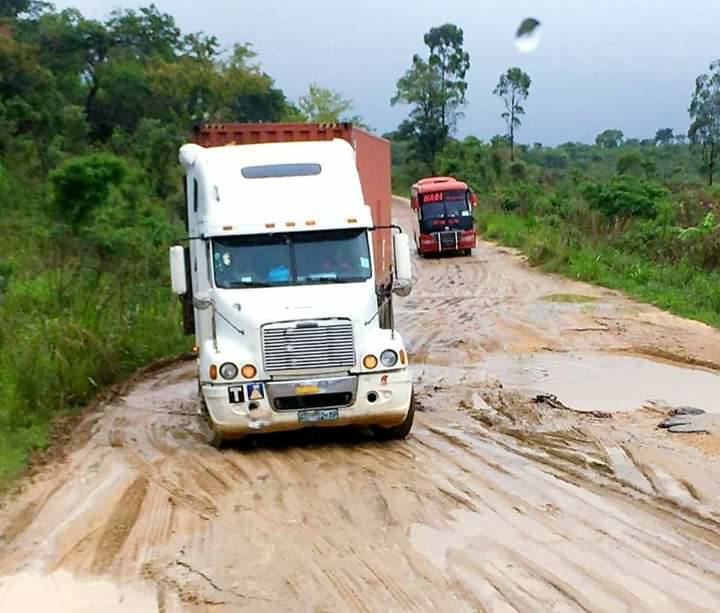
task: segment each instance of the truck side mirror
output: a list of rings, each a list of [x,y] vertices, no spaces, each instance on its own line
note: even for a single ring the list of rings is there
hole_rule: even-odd
[[[182,246],[174,246],[169,249],[170,262],[171,285],[173,293],[179,295],[183,295],[187,293],[187,282],[184,250]]]
[[[393,291],[400,296],[405,296],[409,295],[412,289],[413,281],[412,276],[411,253],[408,235],[404,233],[396,233],[393,237],[393,245],[395,260],[395,282],[393,286]]]

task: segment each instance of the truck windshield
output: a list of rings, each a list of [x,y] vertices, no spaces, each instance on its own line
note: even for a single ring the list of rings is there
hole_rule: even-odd
[[[216,286],[220,288],[266,287],[296,285],[362,282],[371,277],[370,255],[367,234],[364,229],[298,232],[269,235],[252,235],[217,238],[213,240],[213,260]]]

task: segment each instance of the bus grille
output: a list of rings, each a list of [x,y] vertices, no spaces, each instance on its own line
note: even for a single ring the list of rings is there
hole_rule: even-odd
[[[263,329],[263,347],[264,365],[266,372],[310,369],[350,368],[355,365],[355,350],[352,323],[348,321],[334,320],[330,322],[301,322],[288,326],[268,326]]]
[[[458,241],[459,237],[457,232],[443,232],[439,234],[439,242],[441,250],[446,250],[448,249],[453,250],[458,248]]]

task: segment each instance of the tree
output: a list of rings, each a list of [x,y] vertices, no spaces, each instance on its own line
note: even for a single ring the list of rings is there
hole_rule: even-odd
[[[361,118],[355,115],[351,116],[347,114],[353,107],[353,102],[332,89],[322,87],[312,82],[309,86],[308,92],[299,98],[297,106],[300,117],[303,121],[325,123],[350,122],[359,125],[363,125]]]
[[[674,138],[673,129],[671,128],[664,128],[657,130],[655,138],[655,143],[658,145],[668,145],[672,143]]]
[[[710,72],[697,76],[695,88],[689,109],[689,113],[692,121],[688,134],[694,149],[700,153],[702,169],[707,175],[708,184],[712,186],[716,167],[720,144],[720,59],[710,64]]]
[[[622,131],[617,129],[607,129],[600,133],[596,138],[596,145],[602,148],[609,149],[620,147],[623,143],[624,139],[624,135]]]
[[[222,119],[242,122],[279,121],[286,113],[287,101],[283,92],[275,87],[273,79],[261,70],[260,66],[254,61],[257,55],[249,44],[235,44],[230,60],[220,66],[219,94],[225,101]]]
[[[159,56],[166,60],[171,60],[182,49],[184,41],[172,15],[159,12],[155,4],[149,6],[140,8],[138,12],[132,9],[116,10],[112,13],[107,25],[114,44],[123,48],[124,52],[129,53],[139,60],[143,61],[152,56]]]
[[[622,175],[634,174],[639,175],[642,170],[642,166],[643,158],[640,153],[636,151],[633,151],[629,153],[623,153],[618,159],[616,166],[616,170],[617,174]]]
[[[522,122],[520,118],[526,113],[522,104],[528,97],[531,80],[529,76],[519,68],[513,67],[501,76],[497,85],[493,93],[498,96],[503,100],[506,110],[502,115],[506,122],[508,127],[508,136],[511,152],[511,161],[514,161],[515,131],[521,126]]]
[[[417,157],[434,173],[436,156],[445,145],[461,114],[459,109],[466,101],[467,84],[465,77],[470,64],[469,56],[462,48],[464,37],[462,29],[449,23],[426,32],[424,40],[429,49],[428,61],[415,54],[411,68],[398,80],[395,95],[391,100],[392,105],[403,103],[411,106],[409,117],[398,130],[413,142]]]
[[[468,83],[464,80],[470,65],[469,54],[463,50],[464,35],[463,30],[453,24],[448,23],[438,27],[432,28],[424,35],[424,41],[429,49],[429,65],[436,68],[439,72],[440,84],[440,121],[443,128],[447,127],[448,131],[452,131],[458,117],[457,106],[464,104]]]
[[[25,12],[30,8],[31,2],[30,0],[0,0],[0,17],[11,17],[13,18],[20,14]]]

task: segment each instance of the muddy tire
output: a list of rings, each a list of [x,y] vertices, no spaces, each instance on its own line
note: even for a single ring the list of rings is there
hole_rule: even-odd
[[[219,450],[223,448],[226,442],[224,438],[214,429],[210,423],[208,424],[210,431],[207,441],[208,445],[214,448]]]
[[[405,420],[396,426],[388,427],[374,426],[372,429],[374,436],[376,440],[385,441],[405,439],[409,434],[412,429],[414,420],[415,409],[414,394],[411,398],[410,406]]]

